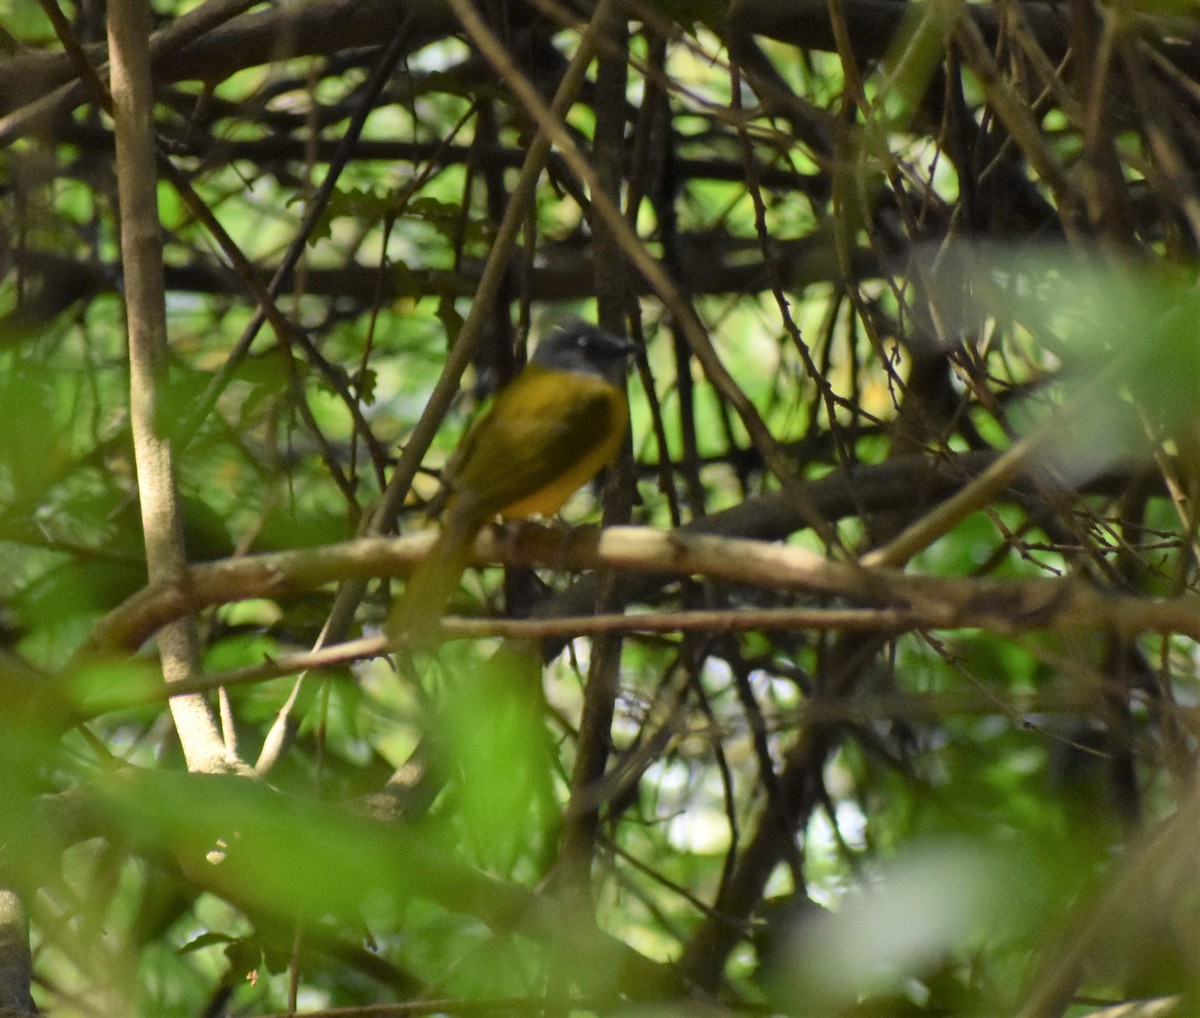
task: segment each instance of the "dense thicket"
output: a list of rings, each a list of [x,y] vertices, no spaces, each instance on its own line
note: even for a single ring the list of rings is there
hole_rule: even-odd
[[[156,0],[0,0],[0,677],[3,681],[0,1005],[65,1014],[217,1015],[397,1004],[371,1014],[691,1013],[1057,1015],[1143,998],[1187,1014],[1200,988],[1196,911],[1197,502],[1200,290],[1200,20],[1183,4],[810,0],[693,3],[424,0]],[[389,603],[430,543],[440,473],[463,430],[553,321],[577,314],[635,339],[630,440],[618,463],[551,522],[484,532],[435,652],[391,646],[380,631]]]

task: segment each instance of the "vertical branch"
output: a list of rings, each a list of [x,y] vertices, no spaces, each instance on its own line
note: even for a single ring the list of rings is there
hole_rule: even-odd
[[[171,444],[159,429],[159,395],[166,364],[167,337],[161,241],[157,205],[156,151],[152,119],[152,94],[149,55],[150,10],[146,0],[113,0],[109,8],[108,29],[120,211],[121,243],[125,282],[130,364],[130,414],[149,578],[151,583],[186,584],[187,566]],[[199,693],[173,697],[169,703],[190,771],[224,770],[228,764],[216,718],[206,700]],[[166,683],[185,681],[195,676],[198,651],[194,621],[186,619],[164,627],[157,638]]]
[[[37,1013],[30,991],[32,976],[32,961],[29,943],[28,924],[24,907],[19,896],[12,890],[3,887],[0,891],[0,1013],[7,1015],[24,1015]]]
[[[603,802],[594,792],[603,778],[611,745],[611,728],[619,686],[621,639],[614,635],[596,639],[584,697],[577,752],[571,780],[571,798],[560,847],[560,873],[565,885],[580,893],[587,888]],[[626,119],[627,66],[625,53],[629,32],[624,13],[613,4],[600,28],[612,45],[604,48],[598,63],[595,109],[596,121],[593,155],[597,187],[615,206],[619,206]],[[598,323],[611,330],[623,332],[627,295],[622,249],[612,229],[603,219],[593,214],[591,223],[594,239]],[[605,522],[628,522],[631,512],[631,447],[628,437],[619,467],[610,472],[605,493]],[[618,607],[612,578],[602,584],[596,609],[606,612]]]

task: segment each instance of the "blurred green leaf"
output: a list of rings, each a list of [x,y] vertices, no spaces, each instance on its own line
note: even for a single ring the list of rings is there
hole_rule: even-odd
[[[786,944],[777,952],[775,969],[766,976],[773,998],[786,1005],[791,1014],[829,1015],[863,998],[896,992],[909,980],[919,980],[940,970],[948,957],[961,956],[987,938],[1004,937],[1028,927],[1038,902],[1030,881],[1032,859],[1020,852],[969,842],[940,842],[908,846],[899,857],[881,865],[858,887],[847,893],[834,912],[808,910],[790,928]]]
[[[550,818],[546,814],[551,756],[542,720],[541,667],[535,649],[517,644],[504,647],[476,669],[451,676],[437,722],[445,755],[445,766],[455,772],[454,791],[458,815],[474,857],[486,868],[508,874],[519,858],[527,858],[544,848]]]

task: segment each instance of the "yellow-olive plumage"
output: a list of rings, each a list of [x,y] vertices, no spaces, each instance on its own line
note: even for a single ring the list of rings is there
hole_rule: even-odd
[[[442,533],[430,554],[416,570],[388,618],[389,633],[417,644],[432,639],[444,604],[457,586],[478,531],[495,516],[513,519],[556,512],[574,492],[615,458],[628,428],[628,405],[624,389],[625,366],[633,347],[629,341],[580,321],[559,328],[540,343],[529,363],[497,397],[489,409],[468,432],[446,469],[446,494]]]

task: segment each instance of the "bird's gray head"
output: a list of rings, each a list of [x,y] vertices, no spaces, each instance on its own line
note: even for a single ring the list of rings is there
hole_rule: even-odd
[[[532,362],[556,370],[598,375],[615,385],[623,387],[627,360],[637,347],[629,340],[583,321],[573,320],[557,327],[541,340],[532,356]]]

